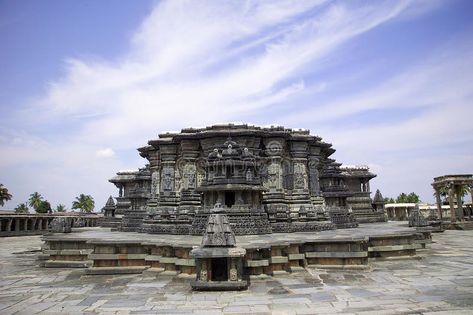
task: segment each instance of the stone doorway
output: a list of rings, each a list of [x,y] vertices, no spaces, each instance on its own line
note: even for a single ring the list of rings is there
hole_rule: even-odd
[[[223,257],[224,258],[213,258],[211,261],[211,281],[228,281],[228,269],[227,258]]]
[[[235,192],[231,191],[226,191],[225,194],[225,205],[230,208],[235,204]]]

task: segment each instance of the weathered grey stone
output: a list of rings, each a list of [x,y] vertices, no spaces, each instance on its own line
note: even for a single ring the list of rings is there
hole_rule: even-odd
[[[49,228],[50,232],[57,233],[70,233],[72,230],[72,218],[68,217],[55,217],[51,222],[49,226]]]

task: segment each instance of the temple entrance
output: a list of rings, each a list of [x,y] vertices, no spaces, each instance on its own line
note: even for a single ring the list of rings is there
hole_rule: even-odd
[[[228,281],[227,258],[223,257],[225,258],[212,258],[211,263],[211,281]]]
[[[230,208],[235,204],[235,192],[231,191],[226,191],[225,194],[225,205]]]

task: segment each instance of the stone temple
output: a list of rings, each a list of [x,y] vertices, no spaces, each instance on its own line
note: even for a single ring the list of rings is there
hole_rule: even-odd
[[[365,166],[345,166],[331,158],[335,151],[331,144],[305,130],[288,129],[280,126],[260,127],[243,124],[225,124],[199,128],[187,128],[178,133],[165,133],[138,149],[140,155],[147,160],[148,164],[136,171],[122,171],[109,180],[119,188],[119,195],[113,213],[118,217],[122,216],[122,222],[116,225],[121,231],[166,234],[203,235],[212,208],[217,204],[221,206],[229,221],[233,232],[237,235],[265,234],[285,232],[303,232],[356,227],[358,223],[386,221],[383,207],[373,207],[370,195],[370,180],[376,176]]]

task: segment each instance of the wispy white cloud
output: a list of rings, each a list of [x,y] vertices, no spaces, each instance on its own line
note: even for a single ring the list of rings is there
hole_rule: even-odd
[[[115,156],[115,152],[110,148],[104,148],[106,149],[101,149],[96,151],[96,156],[99,158],[110,158]]]
[[[38,119],[46,126],[59,123],[73,125],[75,130],[48,137],[37,136],[41,139],[34,144],[1,144],[10,156],[1,159],[1,168],[37,162],[47,169],[27,169],[37,180],[36,184],[49,182],[67,188],[69,196],[75,190],[90,189],[101,203],[113,188],[105,181],[118,169],[138,165],[144,161],[120,158],[120,152],[132,150],[162,131],[190,126],[199,126],[221,121],[240,120],[259,110],[270,110],[274,104],[289,103],[309,89],[311,93],[325,93],[328,85],[322,80],[315,84],[306,84],[304,75],[317,73],[317,65],[330,58],[330,54],[349,41],[387,22],[409,15],[414,17],[411,1],[344,2],[314,1],[165,1],[159,2],[135,33],[129,47],[129,51],[115,60],[105,61],[100,59],[76,58],[67,59],[64,64],[64,75],[51,81],[45,94],[37,99],[22,113],[21,120],[34,125]],[[289,123],[299,127],[316,127],[312,122],[333,119],[378,107],[381,102],[385,106],[396,106],[396,102],[415,93],[418,85],[423,86],[431,82],[428,73],[416,79],[409,72],[379,86],[377,91],[362,91],[351,103],[343,99],[334,101],[313,113],[280,118],[275,115],[267,115],[268,123],[276,119],[285,124]],[[422,104],[437,101],[425,91]],[[443,95],[445,101],[459,90],[453,88]],[[398,84],[398,90],[385,94],[393,84]],[[334,133],[334,140],[344,143],[339,134]],[[411,128],[414,123],[407,121],[405,128]],[[36,190],[30,182],[25,189]],[[461,81],[452,69],[452,78]],[[411,85],[399,84],[404,80],[410,81]],[[430,68],[433,74],[443,71]],[[439,115],[432,113],[432,122]],[[369,134],[374,130],[359,131]],[[55,170],[46,175],[48,168]],[[426,9],[432,7],[424,2]],[[15,173],[9,170],[10,177]]]

